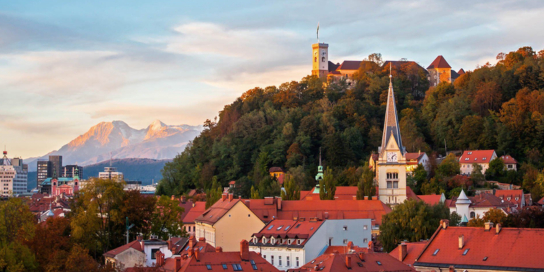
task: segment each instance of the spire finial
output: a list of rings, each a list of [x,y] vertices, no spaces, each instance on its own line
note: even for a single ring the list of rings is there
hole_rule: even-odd
[[[319,166],[323,165],[322,164],[321,157],[321,146],[319,149],[320,154],[319,152]]]

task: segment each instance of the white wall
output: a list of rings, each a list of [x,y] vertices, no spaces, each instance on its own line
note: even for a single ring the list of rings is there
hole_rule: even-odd
[[[151,259],[155,258],[151,253],[153,249],[160,249],[161,252],[165,254],[165,259],[171,257],[172,253],[168,248],[167,244],[163,245],[155,245],[145,244],[145,241],[144,244],[144,251],[146,258],[146,267],[153,267],[156,263],[156,259]]]

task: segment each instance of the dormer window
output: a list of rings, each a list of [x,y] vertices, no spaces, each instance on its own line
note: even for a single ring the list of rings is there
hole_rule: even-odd
[[[256,236],[255,238],[254,236],[253,241],[254,244],[258,243],[258,240]]]
[[[263,236],[262,241],[263,244],[267,243],[267,240],[265,236],[264,238]]]
[[[473,152],[468,152],[468,155],[471,155],[472,153]]]
[[[469,160],[468,156],[466,159],[465,157],[465,161],[468,161]]]
[[[270,242],[271,244],[275,244],[276,241],[274,237],[271,237]]]

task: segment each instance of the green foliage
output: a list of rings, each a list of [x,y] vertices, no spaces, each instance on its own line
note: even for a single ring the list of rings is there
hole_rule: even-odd
[[[152,225],[151,232],[159,237],[159,239],[167,240],[170,237],[179,237],[185,235],[181,218],[181,214],[184,212],[184,208],[180,207],[178,200],[172,199],[166,196],[161,196],[157,202],[156,206],[151,218]]]
[[[478,215],[474,218],[470,219],[467,225],[469,227],[482,227],[484,226],[486,222],[491,222],[495,225],[499,223],[504,224],[507,218],[507,216],[501,209],[497,209],[493,208],[485,212],[483,217],[481,219],[479,215]]]
[[[287,176],[287,177],[284,182],[284,190],[281,191],[281,196],[282,200],[300,200],[300,189],[298,185],[294,179],[290,176]]]
[[[389,67],[381,67],[380,54],[369,55],[370,62],[364,62],[354,75],[355,85],[350,87],[344,80],[324,84],[315,76],[308,76],[297,82],[287,82],[278,86],[251,89],[220,111],[217,122],[206,120],[204,131],[178,156],[164,167],[162,179],[157,189],[157,194],[178,195],[196,188],[208,190],[214,175],[222,185],[234,180],[243,185],[237,188],[239,195],[250,196],[251,186],[259,190],[270,166],[301,168],[306,177],[301,189],[309,189],[318,164],[319,147],[323,148],[324,165],[333,169],[339,185],[357,185],[358,179],[352,179],[354,171],[344,171],[353,167],[357,169],[372,151],[380,145],[389,78]],[[501,54],[496,65],[488,64],[458,77],[453,85],[445,82],[429,89],[426,71],[413,62],[401,62],[393,68],[393,82],[404,143],[408,151],[435,151],[443,154],[445,143],[448,150],[477,149],[496,149],[498,154],[509,154],[522,163],[526,161],[541,170],[544,166],[541,158],[544,151],[544,89],[544,56],[537,54],[528,46],[505,54]],[[449,178],[458,174],[458,163],[452,160],[431,170],[430,177],[438,176],[431,191],[447,190],[454,187],[445,186]],[[520,182],[521,176],[510,175],[498,177],[503,181]],[[534,185],[534,179],[524,184],[525,191],[530,192]],[[434,183],[421,181],[415,186]]]
[[[450,218],[450,225],[453,226],[458,226],[461,222],[462,219],[461,216],[454,211],[454,212],[451,213]]]
[[[218,183],[217,178],[215,175],[212,179],[212,183],[211,187],[206,193],[206,204],[205,208],[207,209],[210,207],[220,199],[222,195],[223,191],[223,190],[222,186]]]
[[[356,196],[358,200],[364,200],[366,195],[370,201],[371,200],[373,195],[375,195],[375,186],[373,185],[374,175],[367,162],[363,168],[363,172],[359,181],[357,185],[358,187],[357,195]]]
[[[382,224],[379,229],[381,233],[379,237],[380,241],[383,245],[385,250],[389,252],[395,248],[401,241],[406,240],[413,242],[419,241],[422,239],[428,239],[432,235],[439,225],[441,219],[450,219],[449,209],[445,205],[441,204],[430,206],[422,201],[411,200],[407,200],[399,205],[391,212],[382,217]]]
[[[330,168],[327,168],[324,173],[324,176],[322,180],[320,180],[320,192],[319,192],[321,201],[322,200],[334,200],[335,193],[336,189],[336,185],[332,171]]]
[[[480,215],[475,215],[477,216],[469,220],[469,222],[467,224],[468,227],[483,227],[485,223],[484,219],[479,216]]]
[[[492,180],[496,181],[501,177],[505,176],[505,165],[503,161],[500,157],[498,157],[490,161],[489,166],[489,167],[486,171],[485,176],[487,180]]]
[[[408,185],[416,194],[420,194],[421,192],[422,185],[426,183],[427,181],[428,174],[423,165],[421,164],[420,164],[416,167],[417,168],[413,170],[412,175],[407,177],[407,183]]]
[[[457,159],[454,154],[450,153],[444,159],[440,164],[437,169],[436,171],[436,175],[440,177],[451,177],[459,174],[460,172],[460,168],[459,163]]]
[[[481,165],[476,163],[473,163],[472,165],[472,169],[473,169],[471,173],[470,178],[471,179],[473,183],[482,185],[485,180],[485,176],[482,173],[482,169],[483,169]]]

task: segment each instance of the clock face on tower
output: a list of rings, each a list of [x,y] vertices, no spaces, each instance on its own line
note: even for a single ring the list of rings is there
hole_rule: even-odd
[[[398,158],[397,157],[397,153],[393,152],[388,152],[387,155],[387,162],[397,162]]]

